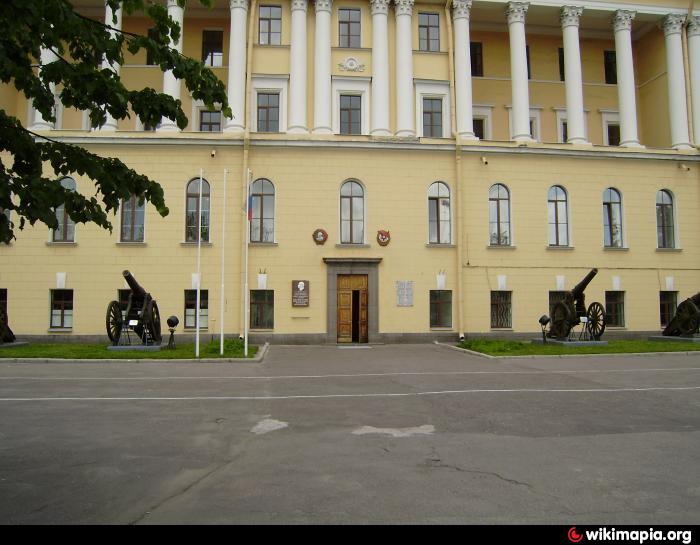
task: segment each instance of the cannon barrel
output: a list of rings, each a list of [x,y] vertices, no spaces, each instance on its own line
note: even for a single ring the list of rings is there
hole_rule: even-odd
[[[147,293],[143,287],[138,283],[132,274],[128,270],[124,270],[122,273],[127,283],[135,296],[140,299],[144,299],[146,297]]]
[[[693,296],[689,298],[696,306],[700,307],[700,291]]]
[[[597,274],[598,270],[597,268],[593,268],[571,291],[571,293],[574,299],[578,299],[584,292],[588,285]]]

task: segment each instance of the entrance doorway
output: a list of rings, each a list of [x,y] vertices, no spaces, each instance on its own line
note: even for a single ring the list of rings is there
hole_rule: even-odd
[[[337,280],[337,343],[368,343],[368,275],[338,275]]]

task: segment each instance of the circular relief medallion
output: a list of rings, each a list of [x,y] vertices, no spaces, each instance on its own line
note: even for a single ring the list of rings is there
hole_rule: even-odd
[[[377,241],[380,246],[387,246],[389,243],[391,239],[390,232],[385,230],[379,230],[377,233]]]
[[[312,236],[314,241],[317,245],[322,245],[327,241],[328,237],[328,233],[323,229],[318,228],[314,231]]]

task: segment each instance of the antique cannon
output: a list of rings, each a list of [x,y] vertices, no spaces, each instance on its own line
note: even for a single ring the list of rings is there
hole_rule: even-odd
[[[558,302],[553,306],[548,337],[556,339],[568,339],[571,329],[585,321],[585,329],[590,339],[599,340],[605,329],[605,311],[602,304],[594,302],[586,309],[584,290],[596,275],[598,271],[595,267],[572,290],[565,293],[563,300]]]
[[[8,318],[6,313],[3,308],[0,308],[0,343],[10,343],[15,341],[15,336],[10,328],[8,324]]]
[[[663,336],[671,336],[692,335],[698,332],[700,324],[700,292],[685,300],[679,304],[673,318],[666,327],[663,332]]]
[[[162,339],[160,317],[157,304],[150,294],[142,288],[127,269],[122,273],[131,290],[128,299],[126,312],[123,317],[119,301],[111,301],[108,306],[106,317],[106,325],[108,336],[114,345],[118,345],[123,330],[133,330],[145,344],[160,344]]]

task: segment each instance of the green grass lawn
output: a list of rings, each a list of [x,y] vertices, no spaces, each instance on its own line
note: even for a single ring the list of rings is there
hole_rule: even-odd
[[[5,358],[47,358],[70,359],[195,359],[195,347],[192,343],[179,345],[173,350],[163,349],[154,352],[132,350],[118,351],[108,351],[105,344],[82,344],[76,343],[30,344],[24,346],[0,348],[0,359]],[[236,339],[229,339],[224,341],[224,353],[223,358],[243,358],[244,347],[243,341]],[[200,343],[200,358],[219,358],[220,344],[217,340],[209,343]],[[249,345],[248,357],[252,358],[257,353],[258,347]]]
[[[662,342],[643,340],[614,340],[608,341],[608,346],[569,347],[551,344],[543,345],[526,342],[491,340],[477,338],[464,341],[456,346],[494,356],[540,355],[589,354],[632,353],[661,352],[700,351],[700,344],[680,341],[676,342]]]

